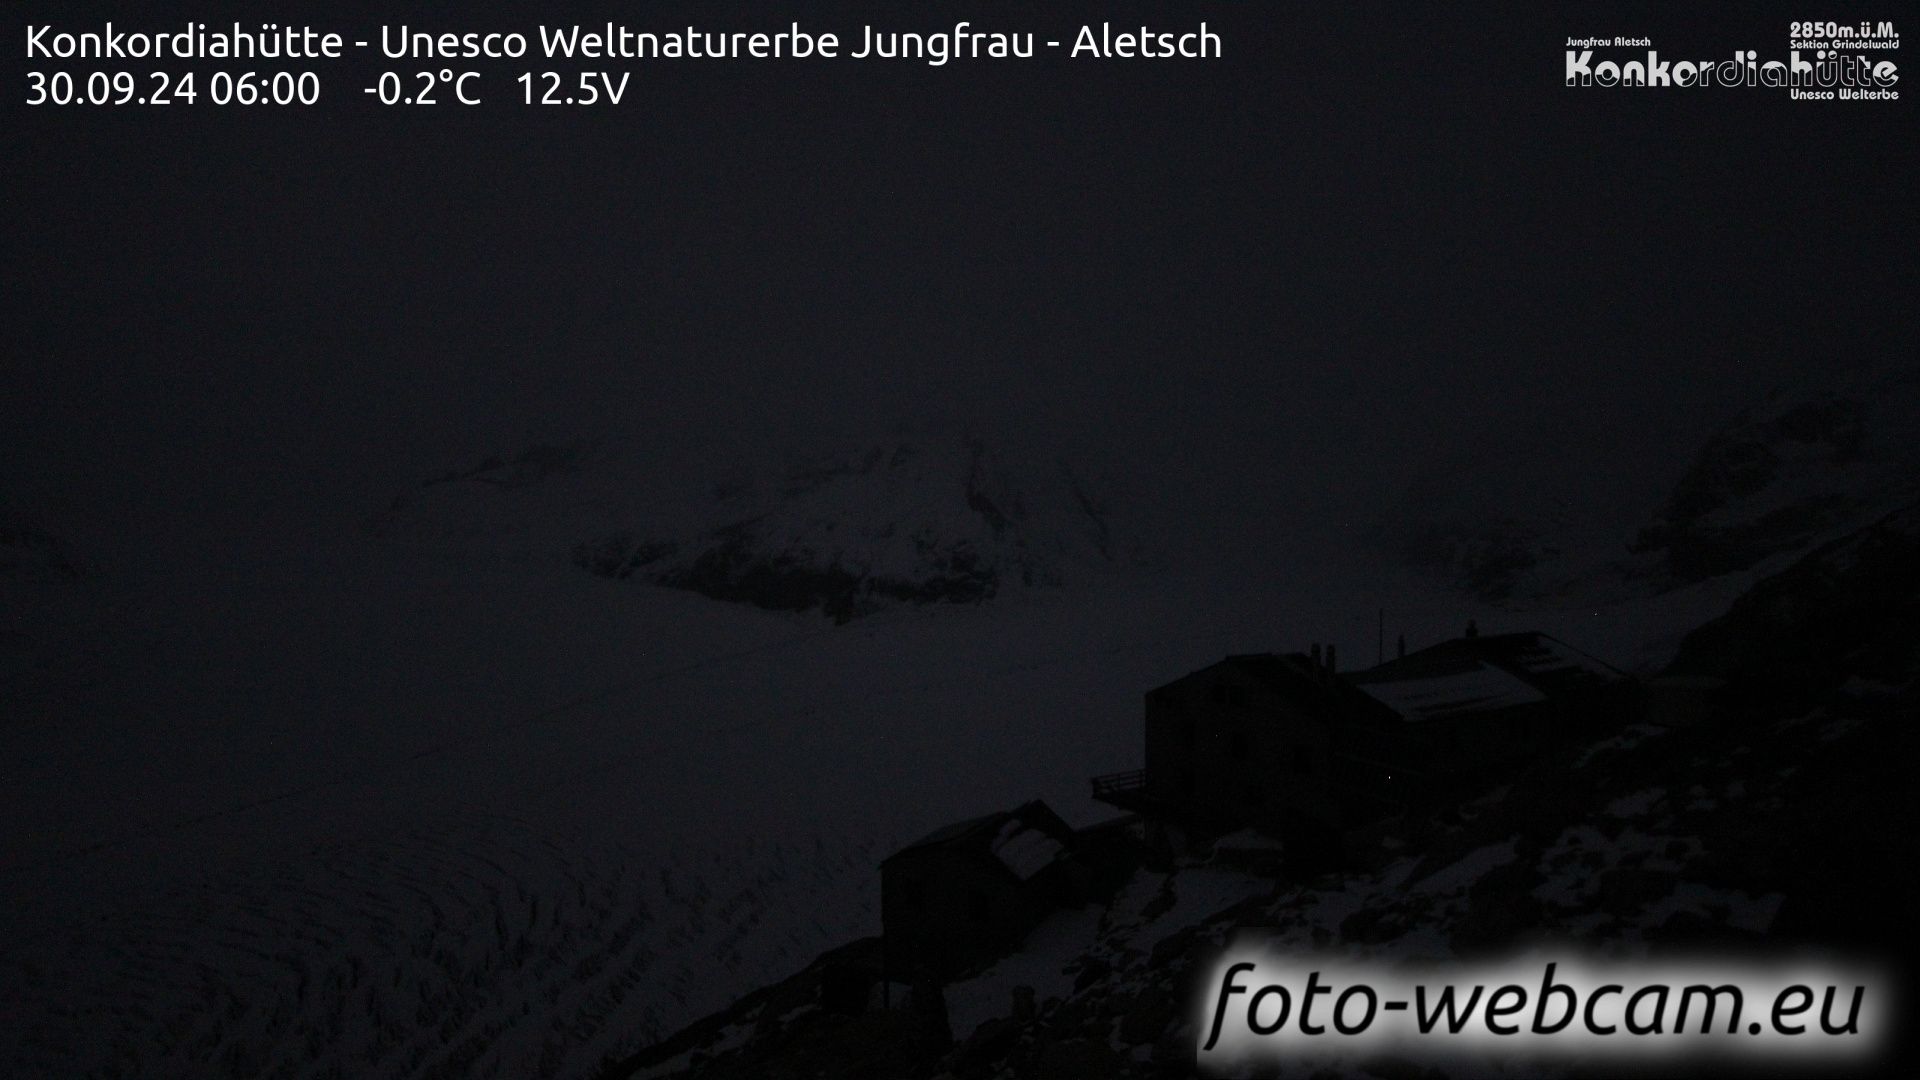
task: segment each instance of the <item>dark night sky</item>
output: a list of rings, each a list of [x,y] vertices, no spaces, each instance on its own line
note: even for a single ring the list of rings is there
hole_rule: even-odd
[[[353,90],[379,61],[327,66],[329,105],[248,116],[212,107],[59,113],[21,107],[23,22],[54,18],[50,4],[12,12],[7,196],[5,474],[14,491],[197,507],[282,492],[327,503],[530,439],[624,432],[687,447],[924,419],[1045,430],[1118,464],[1178,459],[1213,492],[1255,473],[1369,491],[1402,478],[1407,462],[1490,429],[1569,430],[1567,454],[1626,454],[1798,373],[1913,356],[1914,104],[1799,104],[1765,91],[1573,92],[1558,85],[1567,34],[1650,33],[1665,54],[1785,53],[1788,7],[1674,15],[1667,4],[1588,6],[1574,14],[1366,4],[1325,12],[1268,3],[1179,5],[1157,23],[1209,21],[1227,42],[1223,62],[899,65],[770,63],[637,64],[630,103],[609,112],[529,110],[504,99],[479,109],[378,110]],[[952,20],[919,5],[567,4],[386,17],[454,29],[531,28],[544,19],[756,29],[940,28]],[[949,9],[984,26],[1065,33],[1082,21],[1138,22],[1139,4],[977,4]],[[314,22],[372,33],[383,17],[338,4]],[[118,12],[124,23],[172,24],[156,3]],[[1842,4],[1820,18],[1892,17],[1886,8]],[[93,5],[61,5],[55,22],[81,30]],[[513,93],[508,62],[487,65],[496,97]]]
[[[69,548],[82,572],[32,577],[0,565],[0,933],[76,943],[72,952],[18,952],[36,1052],[67,1033],[123,1064],[149,1030],[165,1055],[218,1034],[221,1060],[248,1063],[249,1031],[342,1037],[326,987],[385,982],[459,1020],[453,1054],[625,1023],[615,1011],[522,1024],[506,1002],[582,1013],[668,1000],[600,991],[555,950],[503,962],[509,885],[533,930],[592,951],[593,972],[669,987],[675,1009],[705,1011],[674,971],[739,980],[830,930],[842,827],[909,834],[1037,796],[1090,808],[1084,778],[1138,766],[1140,690],[1227,653],[1335,642],[1348,665],[1385,657],[1390,632],[1421,646],[1499,612],[1391,563],[1372,542],[1422,517],[1413,486],[1502,515],[1512,499],[1573,508],[1522,560],[1566,538],[1623,548],[1709,433],[1774,387],[1912,365],[1916,350],[1916,45],[1898,102],[1789,101],[1783,90],[1570,90],[1561,84],[1568,36],[1646,34],[1667,57],[1785,56],[1791,19],[1896,19],[1886,0],[1732,4],[25,0],[0,16],[0,557]],[[530,572],[513,560],[546,533],[479,537],[468,555],[361,527],[401,489],[535,442],[633,441],[671,473],[712,481],[822,438],[867,441],[902,424],[1044,446],[1106,484],[1121,546],[1165,575],[993,616],[859,621],[774,616],[662,588],[639,602],[561,560],[584,540],[592,554],[622,535],[571,533]],[[1225,42],[1221,61],[381,61],[319,63],[327,100],[315,108],[27,108],[24,27],[301,21],[373,38],[382,23],[477,32],[544,22],[777,31],[790,21],[857,41],[862,24],[934,32],[968,20],[1065,40],[1084,22],[1190,29],[1203,18]],[[1740,576],[1612,605],[1609,580],[1546,597],[1527,622],[1629,668],[1666,656]],[[488,74],[486,106],[383,109],[359,92],[381,69],[475,68]],[[517,102],[519,70],[633,73],[618,108],[538,109]],[[928,582],[975,566],[966,535],[927,556],[922,506],[884,520],[885,554],[918,543]],[[795,548],[770,547],[771,593],[839,564],[779,568],[856,497],[800,504]],[[699,899],[626,851],[672,851]],[[788,865],[726,843],[792,834]],[[200,1024],[221,986],[230,1034]]]

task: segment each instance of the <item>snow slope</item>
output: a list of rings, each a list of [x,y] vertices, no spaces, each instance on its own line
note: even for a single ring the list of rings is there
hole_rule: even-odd
[[[1336,523],[1301,526],[1243,571],[1198,560],[1158,575],[1067,575],[1057,587],[1009,590],[982,604],[898,605],[846,624],[586,573],[528,537],[545,523],[515,510],[508,531],[481,530],[483,544],[430,542],[291,516],[184,517],[171,529],[93,540],[103,566],[87,606],[61,621],[36,695],[10,700],[0,731],[0,811],[11,825],[0,837],[0,1074],[97,1076],[569,1076],[589,1072],[876,925],[877,860],[898,841],[992,808],[1044,797],[1075,824],[1105,816],[1087,796],[1087,776],[1138,766],[1141,692],[1225,654],[1335,641],[1347,657],[1366,657],[1380,604],[1414,647],[1457,632],[1471,616],[1490,632],[1508,627],[1498,612],[1379,562]],[[1699,620],[1700,597],[1679,603],[1541,612],[1526,622],[1627,667],[1646,662]]]
[[[431,479],[398,497],[371,525],[379,535],[474,545],[509,545],[533,558],[569,556],[575,565],[603,577],[646,581],[775,610],[820,610],[841,621],[896,605],[982,601],[1005,591],[1062,586],[1068,579],[1130,564],[1138,557],[1133,542],[1119,535],[1104,499],[1066,463],[1055,458],[1014,462],[976,437],[935,437],[808,453],[774,464],[729,462],[707,477],[670,473],[631,449],[603,445],[537,446]]]
[[[1302,965],[1361,961],[1433,966],[1443,980],[1463,961],[1625,963],[1629,970],[1700,955],[1880,960],[1907,924],[1904,897],[1884,884],[1885,836],[1859,824],[1887,819],[1902,804],[1914,683],[1867,698],[1842,693],[1803,713],[1798,705],[1737,713],[1683,728],[1636,725],[1587,745],[1565,747],[1481,797],[1424,822],[1425,840],[1367,870],[1254,874],[1197,853],[1161,868],[1142,866],[1112,897],[1050,915],[1009,956],[944,988],[938,1002],[850,1019],[822,1008],[818,971],[710,1019],[607,1076],[745,1078],[773,1075],[1054,1076],[1150,1077],[1191,1075],[1208,1017],[1194,1003],[1211,1002],[1224,950],[1236,945]],[[1618,1068],[1617,1058],[1540,1056],[1496,1041],[1434,1042],[1399,1053],[1362,1058],[1276,1037],[1266,1058],[1214,1063],[1227,1075],[1585,1076]],[[1780,1066],[1791,1073],[1902,1075],[1864,1040],[1812,1057]],[[1868,992],[1861,1031],[1896,1030],[1884,984]],[[1913,637],[1896,617],[1875,628],[1882,645],[1899,645],[1912,673]]]

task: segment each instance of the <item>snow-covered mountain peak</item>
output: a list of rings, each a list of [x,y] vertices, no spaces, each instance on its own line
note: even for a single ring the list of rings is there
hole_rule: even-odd
[[[897,603],[978,602],[1016,590],[1054,587],[1134,561],[1127,544],[1116,534],[1107,503],[1074,468],[1055,456],[1008,454],[975,436],[924,439],[894,438],[858,447],[700,470],[672,469],[656,458],[603,444],[542,445],[440,475],[395,499],[372,526],[381,536],[485,546],[532,558],[562,557],[602,577],[640,580],[776,610],[820,610],[841,621]]]
[[[1483,599],[1505,604],[1599,602],[1668,592],[1718,579],[1757,575],[1920,496],[1920,376],[1900,371],[1864,374],[1776,391],[1704,435],[1671,473],[1642,461],[1563,462],[1551,436],[1497,443],[1495,451],[1435,471],[1410,490],[1381,532],[1406,559],[1444,574]]]
[[[1012,589],[1060,586],[1076,575],[1119,559],[1105,506],[1064,463],[1052,462],[1035,469],[1012,466],[976,438],[929,444],[893,441],[728,482],[719,487],[706,510],[646,532],[623,530],[583,542],[574,552],[577,563],[609,577],[633,577],[767,608],[822,611],[843,620],[895,603],[980,602]]]
[[[1910,376],[1801,395],[1778,395],[1741,415],[1702,445],[1655,518],[1636,535],[1633,551],[1654,561],[1647,571],[1661,584],[1682,584],[1749,568],[1776,554],[1803,551],[1818,541],[1869,521],[1920,492],[1920,397]]]

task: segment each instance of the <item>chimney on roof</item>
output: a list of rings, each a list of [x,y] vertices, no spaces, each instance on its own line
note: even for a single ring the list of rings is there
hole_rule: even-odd
[[[1464,637],[1468,639],[1476,639],[1479,635],[1479,631],[1476,620],[1470,619],[1465,630]]]
[[[1406,655],[1406,639],[1404,634],[1399,634],[1397,642],[1397,658],[1404,658]]]
[[[1325,657],[1326,661],[1325,668],[1326,673],[1330,676],[1334,674],[1337,669],[1335,648],[1333,644],[1329,643],[1326,648]]]

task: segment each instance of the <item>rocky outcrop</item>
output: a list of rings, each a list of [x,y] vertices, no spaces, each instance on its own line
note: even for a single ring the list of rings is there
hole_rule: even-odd
[[[819,610],[841,622],[888,606],[981,602],[1012,588],[1058,587],[1075,570],[1113,561],[1111,530],[1103,508],[1063,464],[1022,475],[1005,466],[978,440],[966,440],[956,447],[895,443],[846,458],[792,469],[769,485],[735,487],[717,494],[711,510],[731,520],[677,539],[623,532],[582,544],[574,551],[576,564],[610,577],[632,577],[725,600],[779,610]]]
[[[1829,397],[1780,406],[1744,416],[1708,441],[1679,479],[1661,512],[1633,539],[1632,552],[1655,559],[1648,571],[1663,586],[1687,584],[1753,567],[1776,554],[1799,550],[1887,509],[1891,501],[1912,496],[1920,479],[1885,442],[1893,433],[1875,431],[1873,412],[1865,403],[1843,397]]]
[[[796,998],[777,1038],[758,1033],[756,1016],[738,1009],[707,1022],[700,1055],[649,1058],[660,1071],[609,1075],[765,1076],[874,1075],[968,1080],[1007,1076],[1170,1077],[1195,1073],[1194,1005],[1220,951],[1245,933],[1284,953],[1342,954],[1355,959],[1443,959],[1501,954],[1540,941],[1603,947],[1612,955],[1781,952],[1812,945],[1870,958],[1904,936],[1909,918],[1902,889],[1886,887],[1902,856],[1887,846],[1906,810],[1920,627],[1920,508],[1910,508],[1822,548],[1756,586],[1732,611],[1690,636],[1671,674],[1726,680],[1727,707],[1687,727],[1635,725],[1560,752],[1404,836],[1373,868],[1313,875],[1230,875],[1196,857],[1159,872],[1146,868],[1096,912],[1066,913],[1030,938],[1025,953],[947,987],[947,1004],[999,991],[1006,1000],[993,1017],[941,1040],[899,1016],[853,1021]],[[1449,1075],[1445,1064],[1402,1060],[1368,1065],[1395,1075]],[[879,1031],[892,1055],[877,1068],[873,1048]],[[1064,931],[1076,921],[1093,929],[1079,940]],[[1017,978],[1051,977],[1040,992]],[[1472,1076],[1484,1063],[1453,1063]]]
[[[891,606],[979,603],[1018,590],[1058,588],[1069,580],[1126,564],[1133,556],[1118,536],[1106,505],[1071,467],[1057,460],[1011,462],[978,439],[896,441],[848,454],[813,457],[782,467],[741,470],[716,483],[660,474],[658,462],[637,463],[605,446],[540,446],[438,476],[399,497],[372,525],[384,536],[506,546],[520,556],[569,558],[576,567],[611,580],[635,580],[774,610],[819,611],[841,622]]]

